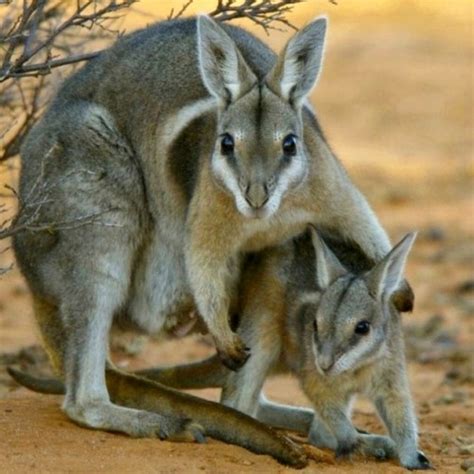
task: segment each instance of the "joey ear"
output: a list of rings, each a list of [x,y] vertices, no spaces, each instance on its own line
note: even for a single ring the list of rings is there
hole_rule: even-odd
[[[200,15],[197,20],[197,32],[200,73],[203,81],[210,94],[214,96],[222,103],[231,103],[247,92],[257,81],[256,77],[244,60],[234,41],[229,36],[216,22],[206,15]]]
[[[414,232],[407,235],[391,250],[389,254],[370,271],[366,277],[369,289],[372,295],[377,298],[388,297],[392,296],[396,291],[400,289],[404,280],[403,275],[407,257],[411,249],[417,234]]]
[[[279,56],[276,64],[269,74],[267,79],[267,83],[272,90],[283,98],[299,107],[303,102],[317,81],[321,68],[323,57],[327,24],[327,17],[319,17],[294,35],[289,41]]]
[[[316,229],[312,226],[310,226],[311,236],[315,252],[316,280],[318,287],[322,290],[326,289],[331,283],[339,277],[347,273],[347,270],[342,265],[334,254],[325,243],[323,239],[319,235]]]

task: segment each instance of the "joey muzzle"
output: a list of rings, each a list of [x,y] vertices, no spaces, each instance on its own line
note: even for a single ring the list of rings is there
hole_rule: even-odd
[[[334,360],[331,358],[329,358],[321,357],[319,361],[319,365],[321,369],[324,373],[328,373],[334,365]]]
[[[324,374],[327,374],[331,370],[334,365],[336,361],[334,354],[332,352],[331,347],[327,343],[323,343],[317,356],[317,360],[319,367]]]

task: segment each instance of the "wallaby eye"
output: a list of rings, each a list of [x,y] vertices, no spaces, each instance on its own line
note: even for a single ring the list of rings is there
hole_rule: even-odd
[[[233,138],[230,134],[226,133],[222,136],[221,141],[221,154],[227,156],[232,155],[234,151],[234,140]]]
[[[359,335],[365,335],[369,333],[370,329],[370,324],[368,321],[365,320],[359,321],[355,327],[355,333]]]
[[[287,156],[294,156],[296,153],[296,136],[293,134],[288,134],[284,139],[282,145],[283,151],[286,157]]]

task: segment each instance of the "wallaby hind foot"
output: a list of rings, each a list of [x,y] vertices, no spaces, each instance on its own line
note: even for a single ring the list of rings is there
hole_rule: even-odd
[[[187,418],[178,416],[165,416],[147,411],[117,406],[109,402],[100,401],[92,402],[80,407],[76,405],[69,406],[65,405],[64,410],[71,419],[80,425],[90,428],[95,428],[108,431],[121,432],[136,438],[158,438],[162,440],[179,441],[197,441],[202,443],[205,439],[202,427]]]

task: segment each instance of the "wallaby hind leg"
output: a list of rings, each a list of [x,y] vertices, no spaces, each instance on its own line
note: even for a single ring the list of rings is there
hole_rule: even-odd
[[[261,392],[258,406],[257,419],[272,426],[299,432],[306,434],[308,433],[312,424],[314,415],[314,411],[308,408],[285,405],[268,400],[265,396],[263,392]]]
[[[229,373],[224,384],[221,395],[221,403],[254,417],[257,417],[259,397],[265,380],[270,372],[270,369],[278,355],[278,347],[275,352],[270,346],[269,352],[265,348],[258,344],[252,344],[252,355],[243,367],[237,372]]]
[[[88,304],[85,309],[82,301],[65,301],[59,307],[65,326],[69,328],[64,351],[64,368],[66,393],[63,408],[70,418],[80,424],[91,428],[122,432],[135,437],[183,438],[192,439],[197,429],[187,419],[169,414],[168,416],[114,405],[110,401],[105,379],[105,370],[108,345],[108,336],[113,315],[121,301],[121,286],[102,282],[102,284],[95,282],[94,289],[86,295]],[[117,264],[118,274],[125,274],[126,268],[120,269]]]

